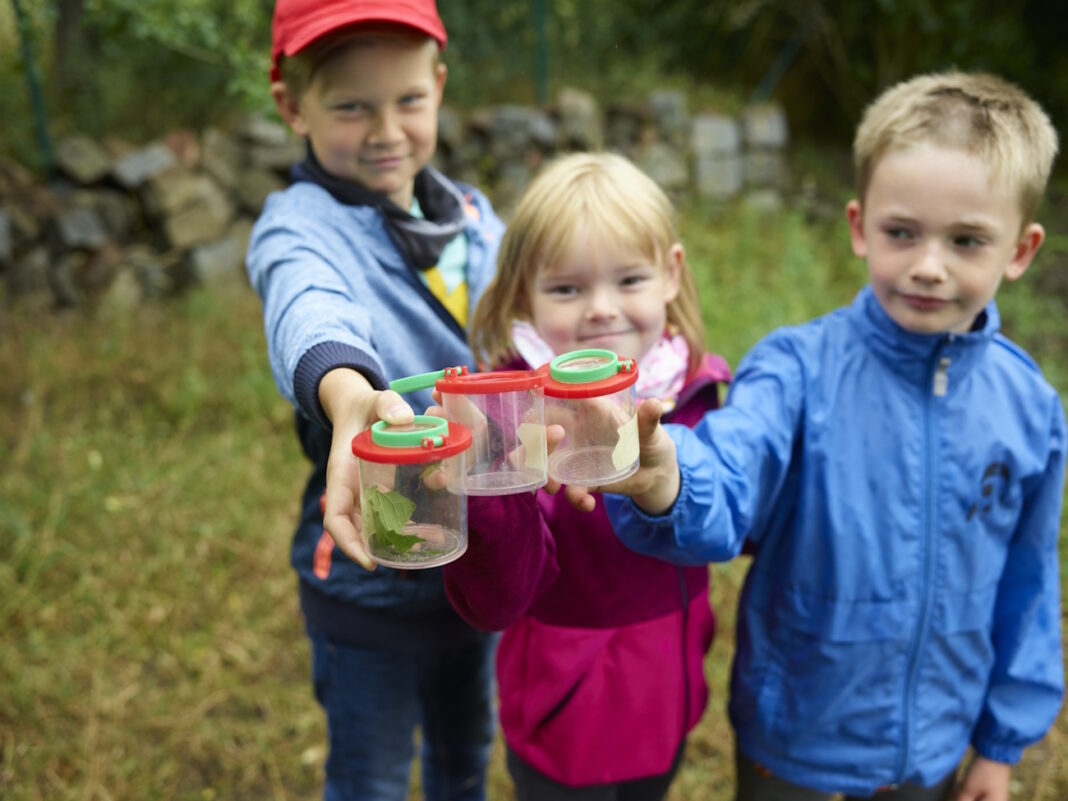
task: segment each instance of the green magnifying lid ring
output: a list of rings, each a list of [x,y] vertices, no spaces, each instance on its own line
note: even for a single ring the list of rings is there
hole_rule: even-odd
[[[441,370],[407,376],[393,380],[389,384],[390,389],[401,394],[412,392],[423,389],[434,387],[436,381],[444,377],[446,370]]]
[[[615,352],[605,349],[581,349],[557,355],[550,363],[550,374],[553,380],[573,384],[590,383],[606,379],[614,376],[620,372],[620,361],[618,356]],[[598,359],[604,361],[588,367],[577,367],[571,368],[565,367],[569,363],[584,359]]]
[[[371,426],[372,441],[379,446],[394,448],[405,448],[420,447],[426,437],[443,437],[449,435],[448,420],[440,417],[429,415],[416,415],[411,426],[405,425],[403,430],[396,430],[385,421],[378,421]]]

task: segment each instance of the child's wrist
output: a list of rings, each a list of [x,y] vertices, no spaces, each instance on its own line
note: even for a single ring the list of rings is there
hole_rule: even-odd
[[[356,421],[360,422],[360,429],[366,427],[362,422],[367,416],[368,407],[375,390],[363,375],[352,368],[345,367],[332,370],[324,375],[319,385],[319,400],[328,418],[335,427]]]
[[[681,478],[677,465],[673,462],[669,465],[665,465],[658,469],[653,476],[650,490],[633,496],[633,500],[636,506],[649,516],[662,516],[669,512],[677,499],[681,486]]]

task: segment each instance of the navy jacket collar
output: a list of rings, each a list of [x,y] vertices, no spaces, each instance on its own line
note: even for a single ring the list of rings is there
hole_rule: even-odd
[[[390,237],[415,268],[423,270],[436,266],[446,245],[465,229],[466,222],[464,198],[456,187],[436,170],[427,166],[416,175],[414,192],[425,217],[416,217],[398,206],[383,193],[372,190],[361,184],[340,178],[327,171],[318,160],[309,143],[305,160],[294,165],[291,170],[291,178],[294,182],[307,181],[326,189],[338,202],[347,205],[361,205],[373,207],[382,212]]]

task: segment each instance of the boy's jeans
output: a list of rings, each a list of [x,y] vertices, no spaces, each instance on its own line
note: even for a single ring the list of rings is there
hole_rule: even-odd
[[[484,634],[477,643],[421,654],[408,654],[358,648],[328,640],[324,634],[310,628],[315,694],[326,711],[329,739],[324,801],[407,801],[413,746],[415,725],[422,725],[422,784],[426,801],[485,801],[485,771],[494,735],[493,683],[495,635]]]

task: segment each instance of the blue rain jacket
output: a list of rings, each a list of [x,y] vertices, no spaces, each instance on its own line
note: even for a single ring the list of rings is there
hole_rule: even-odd
[[[954,770],[970,743],[987,758],[1013,764],[1026,746],[1041,738],[1057,716],[1064,692],[1057,543],[1064,481],[1065,419],[1060,399],[1025,352],[998,333],[999,317],[992,301],[969,334],[912,334],[893,323],[867,287],[851,305],[802,326],[782,329],[766,337],[741,363],[723,410],[708,413],[696,428],[667,426],[677,450],[682,480],[680,494],[668,516],[649,517],[620,496],[605,496],[610,519],[619,537],[634,550],[680,563],[731,559],[749,538],[755,556],[740,599],[729,711],[742,753],[788,781],[822,790],[864,795],[897,782],[932,784]]]

